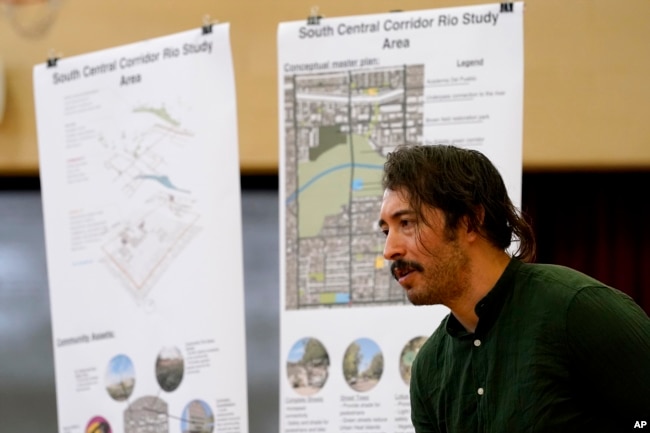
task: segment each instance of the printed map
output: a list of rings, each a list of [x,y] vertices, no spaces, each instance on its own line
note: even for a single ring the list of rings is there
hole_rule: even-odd
[[[109,138],[105,135],[100,136],[100,141],[109,156],[105,162],[105,168],[112,176],[113,185],[121,190],[125,203],[124,209],[130,209],[129,214],[122,214],[120,219],[112,222],[102,248],[107,263],[115,275],[140,299],[148,293],[156,281],[198,229],[196,225],[199,215],[193,208],[194,202],[188,190],[174,183],[172,174],[174,166],[173,160],[192,143],[193,133],[182,127],[181,122],[173,118],[164,107],[139,106],[133,109],[130,124],[135,126],[129,131],[122,131],[119,136]]]
[[[376,226],[383,191],[380,184],[385,155],[400,144],[421,143],[423,134],[424,65],[405,65],[399,66],[325,73],[284,76],[286,204],[286,309],[408,303],[403,290],[390,276],[387,263],[382,256],[384,239]]]

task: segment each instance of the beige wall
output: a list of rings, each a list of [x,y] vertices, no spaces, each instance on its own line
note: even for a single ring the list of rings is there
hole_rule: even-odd
[[[527,169],[589,169],[650,168],[650,0],[530,0],[525,3],[525,47],[524,164]],[[5,16],[0,16],[0,57],[4,58],[7,96],[4,120],[0,124],[0,174],[30,175],[39,173],[32,85],[32,66],[45,61],[51,50],[66,57],[200,27],[204,16],[231,24],[231,38],[237,88],[241,169],[245,173],[275,173],[278,165],[277,73],[276,31],[278,22],[305,19],[314,3],[288,0],[211,0],[62,0],[56,22],[43,38],[20,37]],[[329,17],[384,12],[395,9],[411,10],[488,3],[483,1],[433,0],[358,0],[352,1],[322,0],[318,4],[321,15]]]

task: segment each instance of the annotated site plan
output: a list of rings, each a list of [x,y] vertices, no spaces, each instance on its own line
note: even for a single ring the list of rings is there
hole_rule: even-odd
[[[286,223],[286,310],[322,307],[403,304],[408,302],[402,289],[390,275],[389,265],[382,256],[384,240],[377,224],[382,195],[381,176],[386,154],[399,145],[421,143],[423,134],[424,65],[402,65],[392,67],[339,71],[318,74],[288,75],[284,77],[284,156]]]
[[[112,184],[120,190],[125,201],[124,207],[132,210],[129,214],[108,223],[108,228],[102,250],[106,258],[105,262],[113,272],[132,292],[139,299],[144,297],[154,285],[157,279],[166,271],[180,251],[186,247],[192,235],[200,229],[197,225],[200,215],[195,208],[195,200],[188,189],[175,184],[174,160],[181,160],[182,155],[196,143],[193,132],[188,130],[176,120],[164,108],[138,107],[133,110],[139,121],[132,117],[129,124],[139,125],[132,131],[123,131],[110,140],[101,134],[100,142],[107,157],[103,167],[110,173]]]

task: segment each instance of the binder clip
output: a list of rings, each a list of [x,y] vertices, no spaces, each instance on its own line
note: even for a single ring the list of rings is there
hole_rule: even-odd
[[[50,50],[49,53],[46,63],[48,68],[55,67],[56,67],[57,63],[59,59],[54,52],[54,50]]]
[[[211,21],[209,15],[205,15],[203,19],[202,32],[203,35],[210,34],[212,33],[212,27],[214,23]]]
[[[311,9],[310,14],[307,19],[307,24],[310,25],[319,25],[322,17],[318,14],[318,6],[313,6]]]
[[[512,2],[507,2],[505,3],[501,3],[500,6],[500,12],[503,13],[513,12],[514,11]]]

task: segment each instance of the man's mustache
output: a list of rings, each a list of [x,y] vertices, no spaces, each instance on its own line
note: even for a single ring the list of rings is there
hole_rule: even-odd
[[[391,273],[396,280],[400,280],[396,273],[397,270],[402,271],[411,271],[416,270],[414,271],[424,272],[424,267],[420,264],[414,261],[400,259],[394,261],[391,265],[390,269]]]

